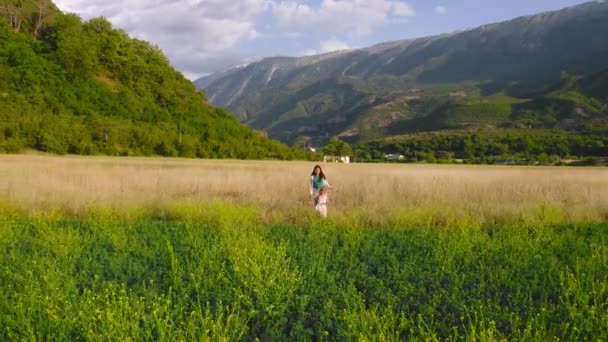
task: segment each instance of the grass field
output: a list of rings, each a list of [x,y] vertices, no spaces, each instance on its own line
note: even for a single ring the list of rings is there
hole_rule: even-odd
[[[317,218],[308,197],[308,176],[314,164],[301,163],[19,156],[0,156],[0,302],[0,340],[312,340],[607,340],[608,336],[608,170],[597,168],[528,168],[407,165],[323,165],[333,189],[328,220]]]
[[[91,208],[112,208],[119,212],[137,208],[162,214],[181,212],[214,203],[254,207],[260,219],[277,219],[281,222],[305,222],[312,209],[308,195],[308,183],[313,164],[306,162],[271,162],[174,160],[158,159],[84,158],[25,156],[1,156],[0,161],[0,199],[30,212],[54,210],[71,214],[82,214]],[[480,224],[509,221],[534,223],[547,220],[557,223],[608,222],[608,168],[534,168],[376,164],[324,164],[326,174],[334,189],[329,210],[334,219],[359,218],[366,222],[385,223],[392,220],[415,219],[418,224],[419,215],[438,222],[454,220]]]

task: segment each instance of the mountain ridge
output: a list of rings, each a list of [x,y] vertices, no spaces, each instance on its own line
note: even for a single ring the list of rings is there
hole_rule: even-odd
[[[483,97],[502,92],[512,97],[525,99],[558,83],[564,73],[581,75],[608,69],[608,42],[602,38],[608,36],[608,3],[591,2],[560,10],[520,17],[499,23],[488,24],[475,28],[426,37],[380,43],[363,49],[353,50],[322,58],[318,56],[297,58],[281,57],[268,58],[231,71],[213,79],[204,78],[194,83],[203,88],[213,104],[226,107],[250,127],[267,131],[270,136],[291,143],[310,137],[317,139],[358,129],[354,123],[373,120],[374,114],[366,110],[370,103],[374,104],[371,108],[389,104],[397,98],[412,97],[415,89],[461,85],[450,93],[464,92],[465,97],[480,93]],[[321,126],[304,134],[297,130],[317,123]],[[369,103],[353,109],[358,99],[367,99]],[[375,84],[362,91],[361,81]],[[345,91],[343,82],[352,83],[352,91]],[[404,119],[408,114],[402,111],[394,115]],[[425,116],[421,111],[414,116]]]

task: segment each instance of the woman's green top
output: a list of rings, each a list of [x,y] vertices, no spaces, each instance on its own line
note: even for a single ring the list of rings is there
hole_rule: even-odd
[[[318,190],[324,186],[325,184],[324,179],[316,175],[312,177],[313,188],[316,190]]]

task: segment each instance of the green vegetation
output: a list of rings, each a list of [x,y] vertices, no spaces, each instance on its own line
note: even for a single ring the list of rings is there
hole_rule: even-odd
[[[526,100],[519,99],[499,94],[488,96],[473,96],[457,101],[452,100],[439,107],[434,108],[428,116],[397,122],[384,130],[384,134],[396,135],[400,132],[415,133],[414,130],[430,131],[445,130],[432,133],[416,134],[384,139],[377,136],[371,141],[363,141],[356,146],[355,153],[360,161],[382,160],[384,153],[402,153],[410,161],[447,162],[457,159],[464,159],[469,162],[484,163],[503,162],[509,160],[548,163],[556,163],[563,159],[586,159],[585,164],[596,164],[592,157],[608,157],[608,81],[608,71],[580,77],[564,76],[561,82],[549,90]],[[417,111],[430,106],[424,101],[419,101]]]
[[[544,207],[534,224],[508,218],[483,226],[435,215],[426,217],[421,211],[403,212],[381,226],[356,217],[323,221],[311,219],[299,225],[256,223],[256,210],[228,205],[185,207],[167,212],[132,211],[124,214],[96,208],[81,216],[54,214],[25,215],[5,206],[0,217],[0,320],[0,340],[50,339],[55,340],[202,340],[209,337],[237,340],[311,340],[361,339],[375,340],[430,339],[448,340],[501,339],[530,340],[606,340],[608,336],[608,227],[604,224],[559,225],[559,213]]]
[[[269,136],[289,144],[296,142],[298,137],[310,135],[315,136],[321,131],[328,131],[335,135],[343,125],[356,120],[358,111],[369,106],[370,95],[356,88],[357,84],[356,80],[351,78],[335,78],[312,84],[308,84],[297,88],[264,90],[253,94],[249,97],[235,102],[231,107],[236,116],[249,126],[258,129],[262,129],[269,132]]]
[[[483,131],[474,133],[456,131],[448,132],[421,134],[369,142],[357,145],[354,149],[359,161],[383,160],[384,153],[401,153],[410,161],[416,161],[425,160],[430,162],[443,161],[449,161],[455,159],[465,159],[470,162],[491,163],[498,160],[520,160],[537,161],[546,163],[563,159],[582,159],[586,157],[608,157],[608,136],[602,131],[593,131],[577,133],[560,130],[545,130],[541,129],[525,130],[512,129],[508,130]]]
[[[503,103],[481,103],[467,103],[460,105],[456,105],[449,109],[446,115],[449,118],[445,121],[448,125],[453,126],[473,123],[474,124],[482,124],[486,123],[493,124],[499,124],[507,121],[511,113],[511,105]]]
[[[601,127],[608,127],[608,71],[578,77],[565,75],[561,81],[542,91],[528,94],[521,98],[505,95],[509,88],[502,88],[489,95],[483,95],[486,84],[466,82],[461,84],[421,86],[396,82],[389,76],[375,78],[367,85],[362,79],[354,77],[342,77],[323,81],[300,88],[282,88],[261,91],[237,101],[232,107],[244,122],[253,127],[267,130],[271,136],[289,143],[311,142],[316,145],[327,144],[327,136],[348,134],[350,143],[362,143],[398,135],[428,132],[463,130],[463,132],[474,130],[492,131],[503,129],[560,129],[578,134]],[[400,87],[388,92],[379,86],[384,81],[385,87]]]
[[[353,151],[351,146],[347,143],[343,141],[336,137],[333,137],[328,145],[324,147],[324,154],[332,156],[348,156],[352,155]]]
[[[578,77],[565,75],[560,83],[544,94],[535,97],[532,102],[515,105],[511,117],[513,125],[517,126],[540,127],[551,128],[557,125],[565,128],[572,129],[602,125],[606,125],[608,121],[608,70],[583,77]]]
[[[192,83],[171,67],[167,59],[159,49],[146,42],[132,39],[123,31],[114,29],[106,19],[98,18],[83,23],[76,15],[60,13],[51,2],[43,12],[38,12],[37,1],[5,1],[0,4],[0,139],[0,152],[18,152],[28,148],[57,154],[152,155],[211,158],[280,159],[307,158],[304,153],[263,137],[241,124],[224,110],[210,107],[202,94],[197,92]],[[15,16],[20,20],[18,30],[13,21]],[[38,17],[42,17],[42,25],[37,25]]]

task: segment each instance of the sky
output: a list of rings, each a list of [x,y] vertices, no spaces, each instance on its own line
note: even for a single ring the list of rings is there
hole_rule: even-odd
[[[225,70],[233,66],[247,64],[265,57],[276,56],[301,56],[347,49],[363,48],[382,42],[414,38],[472,28],[518,17],[580,4],[590,0],[53,0],[62,11],[79,14],[84,20],[103,16],[110,20],[116,28],[123,29],[133,37],[149,41],[162,49],[175,67],[192,80],[204,75]]]

